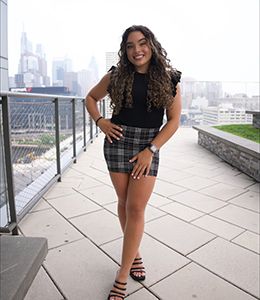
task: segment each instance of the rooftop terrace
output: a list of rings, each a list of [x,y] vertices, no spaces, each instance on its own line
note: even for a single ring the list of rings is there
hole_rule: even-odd
[[[128,286],[129,300],[150,300],[154,299],[177,300],[195,299],[208,300],[254,300],[260,296],[259,287],[259,183],[229,165],[197,144],[197,132],[190,128],[180,128],[176,134],[161,150],[161,163],[157,182],[146,211],[146,220],[145,231],[141,250],[147,273],[147,279],[141,285],[129,278]],[[79,157],[76,164],[72,164],[62,177],[62,181],[57,183],[44,195],[40,201],[23,219],[19,224],[19,231],[26,236],[39,236],[48,238],[48,254],[25,299],[30,300],[90,299],[105,300],[115,277],[118,267],[122,241],[122,237],[116,211],[117,200],[106,167],[102,152],[102,134]]]

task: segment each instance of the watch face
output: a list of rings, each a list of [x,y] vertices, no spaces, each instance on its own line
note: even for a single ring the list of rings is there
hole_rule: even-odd
[[[150,150],[154,153],[158,152],[157,151],[157,149],[155,145],[151,145],[150,148]]]

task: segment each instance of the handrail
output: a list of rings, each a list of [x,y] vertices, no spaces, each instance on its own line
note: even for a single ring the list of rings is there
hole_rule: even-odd
[[[72,96],[74,95],[68,96],[67,96],[56,94],[46,94],[34,93],[18,92],[14,92],[4,91],[0,90],[0,97],[3,96],[13,97],[30,98],[42,98],[51,99],[55,98],[66,99],[70,100],[72,99],[81,100],[79,99],[83,99],[86,97]]]

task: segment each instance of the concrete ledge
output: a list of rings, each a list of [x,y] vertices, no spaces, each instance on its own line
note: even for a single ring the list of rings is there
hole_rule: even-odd
[[[240,170],[256,180],[256,181],[260,182],[260,172],[259,168],[260,164],[260,145],[254,142],[243,138],[217,129],[210,126],[193,126],[194,129],[198,131],[198,144],[202,146],[210,151],[214,153],[227,162]]]
[[[46,238],[11,236],[0,236],[0,257],[1,275],[0,284],[1,288],[0,295],[0,299],[7,300],[22,300],[25,296],[44,259],[48,251]]]

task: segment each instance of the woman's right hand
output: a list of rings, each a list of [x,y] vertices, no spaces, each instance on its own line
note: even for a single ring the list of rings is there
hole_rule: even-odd
[[[109,142],[112,143],[112,138],[119,140],[123,136],[122,133],[123,129],[117,125],[111,122],[111,121],[112,120],[103,118],[99,120],[98,125],[101,130],[106,136]]]

